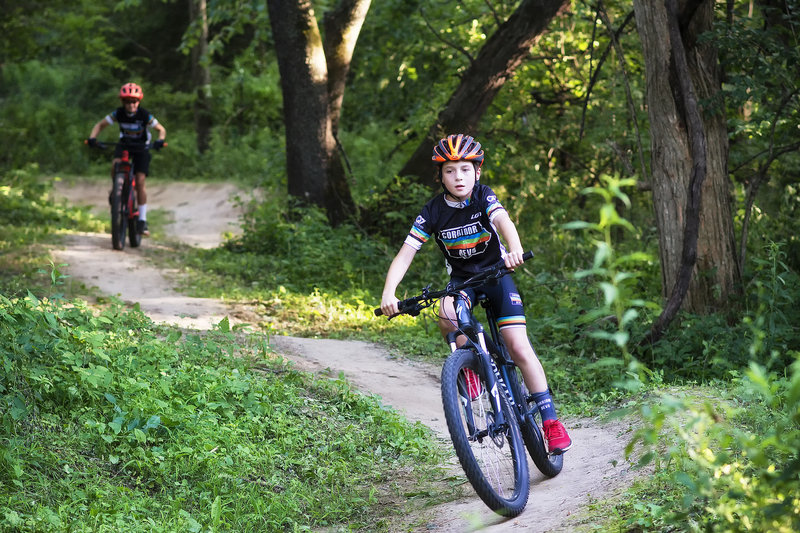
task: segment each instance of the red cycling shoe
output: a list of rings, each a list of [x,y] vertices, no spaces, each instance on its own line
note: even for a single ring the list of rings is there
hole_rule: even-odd
[[[550,454],[560,455],[570,449],[572,445],[572,442],[565,427],[557,418],[553,420],[547,420],[543,421],[543,425],[545,437],[548,443],[548,450]]]

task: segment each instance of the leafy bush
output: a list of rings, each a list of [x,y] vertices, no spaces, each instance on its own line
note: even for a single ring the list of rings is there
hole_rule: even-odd
[[[339,380],[315,382],[272,358],[262,337],[240,337],[230,331],[225,320],[210,334],[182,336],[178,331],[156,328],[141,312],[112,307],[95,316],[84,303],[41,300],[30,294],[24,299],[0,298],[0,500],[0,529],[48,531],[120,530],[132,531],[291,530],[367,520],[365,509],[377,502],[380,490],[370,490],[400,470],[433,463],[438,456],[427,431],[419,424],[412,427],[373,398],[356,393]]]
[[[646,523],[657,530],[677,528],[683,531],[760,531],[791,532],[800,530],[800,373],[800,351],[791,354],[795,361],[785,376],[767,373],[763,367],[753,363],[728,402],[722,403],[664,396],[643,406],[641,413],[647,425],[636,434],[628,449],[641,442],[647,451],[645,461],[660,459],[656,465],[664,465],[680,494],[658,505],[636,507],[638,516],[630,520],[629,526]]]
[[[22,168],[32,163],[38,163],[45,172],[83,172],[89,167],[89,160],[82,144],[93,124],[104,115],[94,116],[86,112],[96,104],[89,105],[96,97],[96,92],[105,82],[101,81],[106,73],[90,65],[48,64],[37,61],[30,61],[23,63],[11,63],[3,65],[3,83],[0,87],[0,121],[4,126],[0,131],[0,143],[4,147],[0,156],[0,170],[5,171]]]
[[[795,325],[800,322],[800,314],[795,303],[800,292],[800,278],[785,262],[786,256],[780,243],[769,243],[765,249],[764,258],[753,259],[753,270],[749,273],[741,317],[732,322],[730,317],[724,314],[701,316],[684,314],[679,317],[681,328],[672,328],[672,333],[655,346],[646,362],[654,368],[662,368],[668,381],[685,379],[702,381],[719,379],[726,380],[736,375],[753,361],[770,369],[782,370],[792,362],[792,348],[800,344],[800,332]]]

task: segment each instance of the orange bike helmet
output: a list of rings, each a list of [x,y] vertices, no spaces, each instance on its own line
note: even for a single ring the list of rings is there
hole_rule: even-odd
[[[442,164],[448,161],[455,161],[464,160],[476,163],[478,167],[482,166],[484,159],[484,152],[481,148],[481,146],[473,137],[463,134],[453,134],[441,140],[434,146],[432,160],[437,164]]]
[[[134,83],[127,83],[121,87],[119,94],[120,99],[136,99],[141,101],[143,97],[143,92],[140,86]]]

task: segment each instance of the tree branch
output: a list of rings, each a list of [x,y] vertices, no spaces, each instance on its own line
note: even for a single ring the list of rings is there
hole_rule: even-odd
[[[580,140],[583,136],[585,122],[585,118],[589,100],[593,88],[597,82],[602,68],[612,49],[612,45],[608,45],[605,49],[602,56],[598,62],[597,69],[593,71],[590,77],[590,82],[587,88],[587,92],[582,111],[581,126],[579,136]],[[617,36],[621,35],[624,28],[634,17],[634,12],[631,11],[616,32]],[[594,41],[594,35],[595,29],[593,26],[593,32],[592,41]]]
[[[499,17],[496,10],[494,8],[489,0],[485,0],[485,3],[492,14],[496,24],[498,28],[501,26],[502,22]]]
[[[800,89],[796,89],[785,94],[780,103],[771,124],[770,133],[770,141],[766,160],[759,167],[758,171],[748,187],[746,196],[745,213],[742,226],[742,233],[740,243],[740,248],[739,269],[743,269],[746,256],[746,245],[751,211],[758,191],[761,185],[769,180],[768,171],[774,161],[783,154],[796,149],[800,142],[796,143],[776,149],[774,144],[775,140],[775,131],[781,115],[791,101]]]
[[[474,58],[470,55],[468,51],[462,47],[443,38],[439,32],[429,23],[427,18],[422,7],[420,7],[419,10],[423,20],[425,24],[429,29],[434,36],[441,42],[446,45],[454,49],[463,55],[467,58],[470,64],[474,63]]]

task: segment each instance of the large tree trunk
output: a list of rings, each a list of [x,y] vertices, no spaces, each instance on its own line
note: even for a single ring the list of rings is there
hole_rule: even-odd
[[[682,301],[684,310],[705,313],[722,309],[730,296],[739,289],[740,274],[735,252],[735,240],[731,210],[731,193],[727,170],[728,144],[725,118],[721,107],[703,110],[699,134],[704,137],[704,150],[698,154],[698,134],[692,136],[689,110],[676,65],[682,60],[687,66],[694,102],[720,98],[720,76],[716,50],[712,43],[697,43],[698,35],[712,27],[714,0],[634,0],[636,21],[643,47],[647,80],[647,98],[651,132],[653,195],[662,270],[662,286],[664,297],[670,300],[680,288],[681,268],[690,260],[688,291]],[[667,6],[668,2],[675,2],[681,43],[671,43]],[[693,238],[690,206],[693,200],[698,200],[696,246],[684,251],[685,237]],[[691,183],[702,162],[705,179],[697,192],[701,199],[692,197]],[[673,56],[677,48],[684,54],[683,58]]]
[[[488,107],[496,95],[530,51],[531,47],[553,18],[570,4],[570,0],[523,0],[516,10],[484,44],[477,57],[462,76],[462,82],[452,95],[436,121],[409,160],[398,174],[415,176],[418,182],[434,185],[435,174],[431,161],[432,147],[439,139],[451,133],[473,133]]]
[[[281,79],[284,119],[286,131],[286,151],[289,194],[305,201],[325,208],[330,222],[335,225],[354,214],[354,205],[342,163],[338,153],[336,137],[345,81],[357,36],[369,6],[370,0],[343,0],[330,17],[326,17],[326,40],[324,45],[310,0],[267,0]]]
[[[328,87],[331,119],[334,135],[338,135],[338,127],[346,83],[356,42],[372,0],[342,0],[335,9],[326,13],[323,18],[324,38],[324,48],[328,72]]]
[[[192,79],[196,94],[194,109],[194,118],[198,152],[203,153],[209,148],[212,119],[209,100],[211,96],[211,78],[208,57],[208,40],[209,32],[206,0],[189,0],[190,20],[198,25],[199,29],[198,41],[191,51],[191,59]]]
[[[338,151],[332,151],[329,155],[329,218],[334,224],[355,215],[355,205],[351,195],[343,161],[344,153],[338,136],[341,111],[347,79],[357,39],[370,6],[372,0],[341,0],[335,9],[326,13],[323,18],[324,38],[323,46],[327,65],[328,77],[328,112],[333,140]]]

